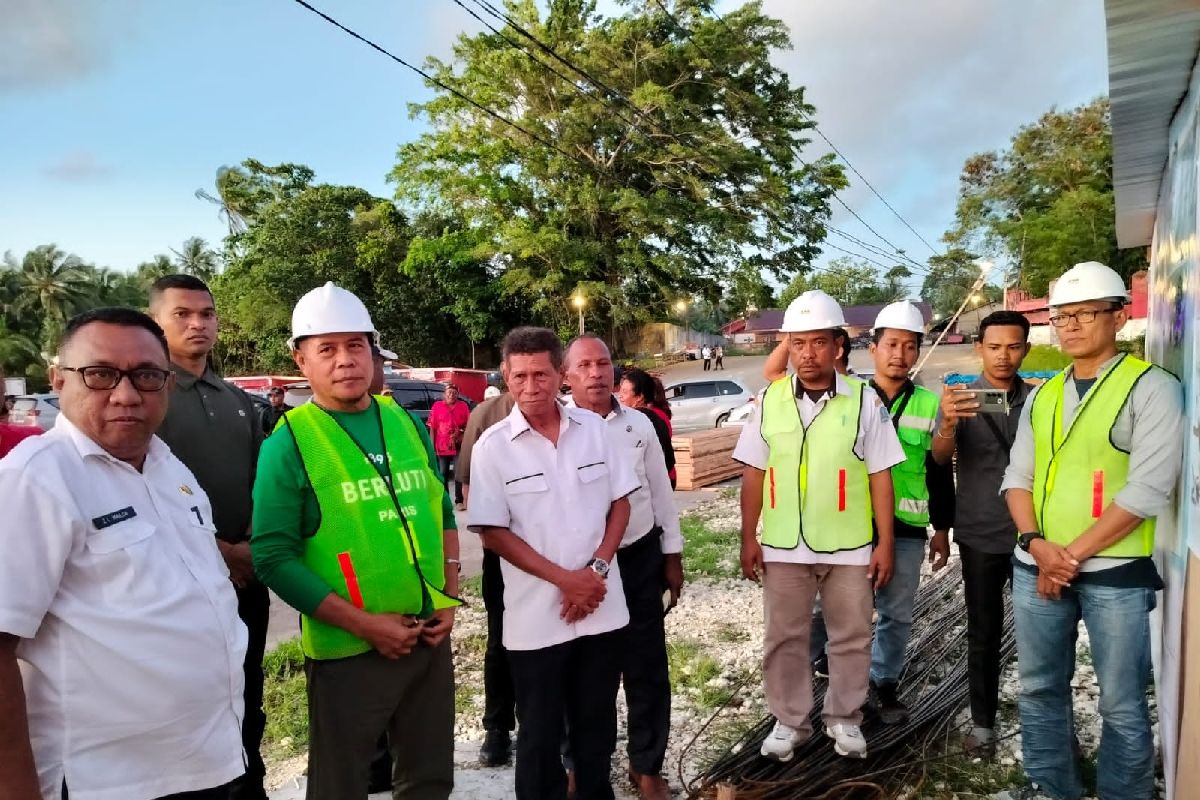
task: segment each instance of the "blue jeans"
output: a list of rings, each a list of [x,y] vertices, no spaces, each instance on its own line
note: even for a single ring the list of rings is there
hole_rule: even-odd
[[[876,684],[897,682],[904,669],[906,652],[912,625],[913,608],[925,553],[925,540],[906,538],[895,538],[893,575],[888,584],[876,592],[875,601],[878,618],[875,627],[870,673],[871,681]]]
[[[1153,742],[1147,702],[1147,690],[1151,675],[1149,612],[1156,606],[1155,591],[1145,588],[1118,588],[1078,583],[1063,589],[1060,600],[1044,600],[1036,592],[1036,574],[1020,567],[1014,568],[1013,593],[1021,686],[1019,699],[1024,769],[1029,779],[1039,784],[1044,792],[1060,800],[1076,800],[1084,793],[1076,750],[1071,683],[1075,667],[1075,645],[1080,618],[1088,629],[1092,659],[1100,689],[1099,710],[1102,720],[1101,742],[1097,756],[1097,787],[1100,800],[1151,800],[1154,788]]]

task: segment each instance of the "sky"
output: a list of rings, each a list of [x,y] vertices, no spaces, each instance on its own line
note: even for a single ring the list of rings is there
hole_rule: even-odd
[[[128,270],[196,234],[216,245],[226,231],[215,206],[194,197],[196,189],[212,190],[217,168],[253,157],[267,163],[300,162],[314,168],[318,181],[356,185],[382,196],[392,196],[386,179],[399,145],[423,132],[422,121],[410,119],[407,104],[431,96],[418,76],[328,25],[290,0],[0,0],[0,249],[19,255],[40,244],[52,243],[97,265]],[[1052,107],[1069,108],[1108,91],[1103,2],[1097,0],[763,0],[764,10],[788,23],[794,47],[775,54],[774,62],[807,91],[822,131],[919,233],[936,247],[952,222],[959,170],[968,155],[1004,146],[1013,134]],[[314,0],[314,4],[406,59],[419,64],[427,55],[447,57],[457,34],[478,32],[480,25],[449,0]],[[920,262],[931,253],[854,175],[842,199],[884,237]],[[884,247],[848,213],[839,207],[832,225]],[[805,155],[829,152],[818,138]],[[738,3],[724,0],[715,7],[725,13]]]

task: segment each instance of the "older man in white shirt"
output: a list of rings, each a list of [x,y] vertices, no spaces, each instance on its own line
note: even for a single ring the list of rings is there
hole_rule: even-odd
[[[18,447],[0,462],[0,507],[7,511],[0,530],[0,594],[0,795],[7,797],[85,800],[148,800],[160,797],[219,800],[228,796],[227,785],[245,771],[239,730],[243,714],[243,661],[247,640],[227,568],[216,546],[210,504],[191,473],[154,434],[164,416],[172,379],[163,332],[150,318],[132,309],[106,308],[84,313],[68,324],[51,377],[62,411],[53,430]]]
[[[612,392],[615,372],[608,347],[600,338],[585,333],[566,346],[565,375],[572,392],[567,405],[589,410],[604,418],[608,434],[619,450],[617,454],[633,468],[641,486],[629,496],[630,518],[617,555],[630,620],[621,657],[621,669],[628,709],[628,733],[627,750],[631,780],[644,800],[666,800],[670,792],[662,773],[668,743],[671,699],[664,622],[664,590],[671,592],[668,608],[677,602],[683,583],[682,553],[683,542],[663,450],[650,419],[639,411],[621,405]]]
[[[559,752],[565,715],[575,767],[577,800],[611,800],[610,760],[616,741],[616,694],[619,680],[622,633],[629,620],[616,555],[630,518],[628,495],[639,489],[638,479],[607,434],[604,421],[590,411],[560,406],[555,397],[562,380],[563,349],[554,332],[540,328],[517,328],[504,339],[502,371],[517,404],[508,418],[482,433],[472,456],[469,527],[483,535],[486,546],[501,556],[504,581],[503,643],[509,654],[521,727],[517,745],[516,792],[517,800],[563,800],[568,788]]]

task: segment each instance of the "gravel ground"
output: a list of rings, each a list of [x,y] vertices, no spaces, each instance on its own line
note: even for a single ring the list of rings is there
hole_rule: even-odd
[[[672,733],[665,771],[676,795],[681,797],[681,774],[684,783],[695,779],[708,761],[766,713],[759,669],[764,630],[760,588],[740,579],[700,577],[689,582],[679,605],[668,615],[666,625],[671,658],[673,693]],[[454,634],[458,713],[456,717],[456,787],[452,797],[476,800],[497,800],[513,797],[512,768],[480,769],[475,758],[483,733],[482,655],[486,636],[486,620],[481,602],[476,602],[458,613]],[[1090,657],[1086,630],[1080,628],[1076,674],[1072,683],[1078,736],[1085,756],[1096,753],[1102,724],[1097,712],[1098,688]],[[1017,677],[1014,663],[1002,675],[1000,724],[997,760],[1007,767],[1021,761],[1021,745],[1016,715]],[[298,800],[303,797],[305,755],[269,765],[268,780],[272,800]],[[691,510],[713,529],[734,531],[738,526],[737,498],[722,492]],[[637,796],[621,778],[625,773],[625,701],[619,694],[618,747],[612,763],[617,800],[632,800]],[[717,573],[730,574],[736,563],[736,547],[731,544],[729,555],[718,564]],[[959,730],[970,730],[969,713],[964,710],[957,721]],[[1156,720],[1156,707],[1151,696],[1151,710]],[[953,792],[954,787],[936,787]]]

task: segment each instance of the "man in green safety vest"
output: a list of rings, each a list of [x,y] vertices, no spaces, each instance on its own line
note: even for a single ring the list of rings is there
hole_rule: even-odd
[[[1018,797],[1078,800],[1083,790],[1072,712],[1072,679],[1079,619],[1086,624],[1099,688],[1103,730],[1096,759],[1098,796],[1103,800],[1148,800],[1154,795],[1154,747],[1146,696],[1151,673],[1149,614],[1163,585],[1153,561],[1155,518],[1169,509],[1181,464],[1184,430],[1180,383],[1166,371],[1117,350],[1116,334],[1126,324],[1128,295],[1122,277],[1105,265],[1086,261],[1067,270],[1050,289],[1050,321],[1072,365],[1037,389],[1026,401],[1002,486],[1016,530],[1013,587],[1020,681],[1019,706],[1026,785]]]
[[[859,727],[868,692],[873,590],[883,588],[891,577],[893,557],[893,500],[891,468],[905,458],[887,410],[864,382],[835,373],[838,345],[833,329],[846,324],[840,306],[825,293],[814,289],[794,300],[786,310],[781,331],[787,336],[790,361],[797,375],[771,382],[741,433],[732,457],[744,464],[741,494],[741,565],[745,578],[763,582],[766,625],[763,672],[768,705],[777,722],[760,747],[763,756],[782,761],[791,760],[795,747],[811,736],[812,694],[809,643],[814,602],[819,592],[824,605],[830,648],[830,679],[823,712],[824,730],[839,755],[864,759],[868,747]],[[757,533],[760,516],[763,524],[760,543]],[[879,521],[873,535],[872,517]]]
[[[254,519],[251,546],[255,570],[262,581],[302,614],[302,646],[306,659],[310,739],[307,800],[342,800],[367,796],[368,767],[378,738],[386,729],[394,761],[393,792],[396,797],[447,799],[453,786],[454,686],[449,636],[458,602],[458,538],[453,506],[445,492],[425,425],[391,400],[369,394],[377,332],[362,301],[329,282],[300,298],[293,312],[291,345],[295,361],[313,390],[313,401],[289,411],[261,451],[254,491]]]

